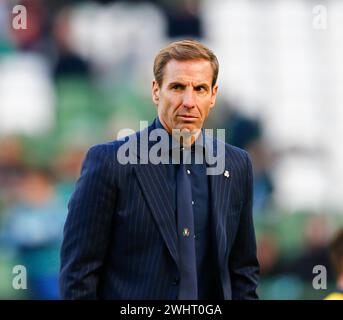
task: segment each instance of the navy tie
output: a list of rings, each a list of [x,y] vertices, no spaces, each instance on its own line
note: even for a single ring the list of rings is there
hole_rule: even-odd
[[[181,162],[177,174],[176,184],[177,192],[177,224],[179,244],[180,270],[180,277],[179,300],[197,300],[197,281],[196,260],[195,245],[194,222],[192,203],[192,194],[190,177],[188,175],[189,171],[186,171],[185,164]]]

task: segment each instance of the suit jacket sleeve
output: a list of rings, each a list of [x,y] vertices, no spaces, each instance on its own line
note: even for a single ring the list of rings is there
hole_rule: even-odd
[[[256,244],[252,213],[253,195],[253,174],[251,161],[247,153],[245,153],[247,166],[246,173],[246,197],[240,215],[240,219],[237,233],[231,252],[229,266],[232,289],[232,299],[258,299],[256,291],[259,273],[259,264],[256,255]]]
[[[100,146],[95,146],[89,150],[83,164],[81,174],[68,206],[68,214],[64,229],[64,235],[61,252],[60,288],[62,299],[98,299],[99,277],[103,264],[110,232],[112,216],[115,209],[116,193],[116,189],[113,180],[113,165],[105,156],[104,148]]]

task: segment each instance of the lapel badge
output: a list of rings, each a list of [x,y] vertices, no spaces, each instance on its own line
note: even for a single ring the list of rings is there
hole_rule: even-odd
[[[227,178],[229,178],[230,174],[228,170],[225,170],[223,175]]]

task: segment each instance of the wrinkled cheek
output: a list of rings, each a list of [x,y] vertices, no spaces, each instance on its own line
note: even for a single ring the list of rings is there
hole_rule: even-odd
[[[174,118],[176,118],[176,114],[177,115],[179,111],[182,106],[182,103],[178,104],[172,105],[170,107],[171,114],[172,113]]]

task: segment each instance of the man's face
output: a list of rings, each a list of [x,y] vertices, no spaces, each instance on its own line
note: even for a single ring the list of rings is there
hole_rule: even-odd
[[[156,81],[153,81],[152,90],[152,94],[153,100],[157,107],[158,114],[161,122],[170,134],[173,129],[188,129],[191,133],[195,129],[201,129],[209,113],[210,109],[214,107],[218,86],[216,85],[212,88],[213,71],[209,61],[201,59],[183,61],[171,60],[165,66],[162,86],[160,87]]]

